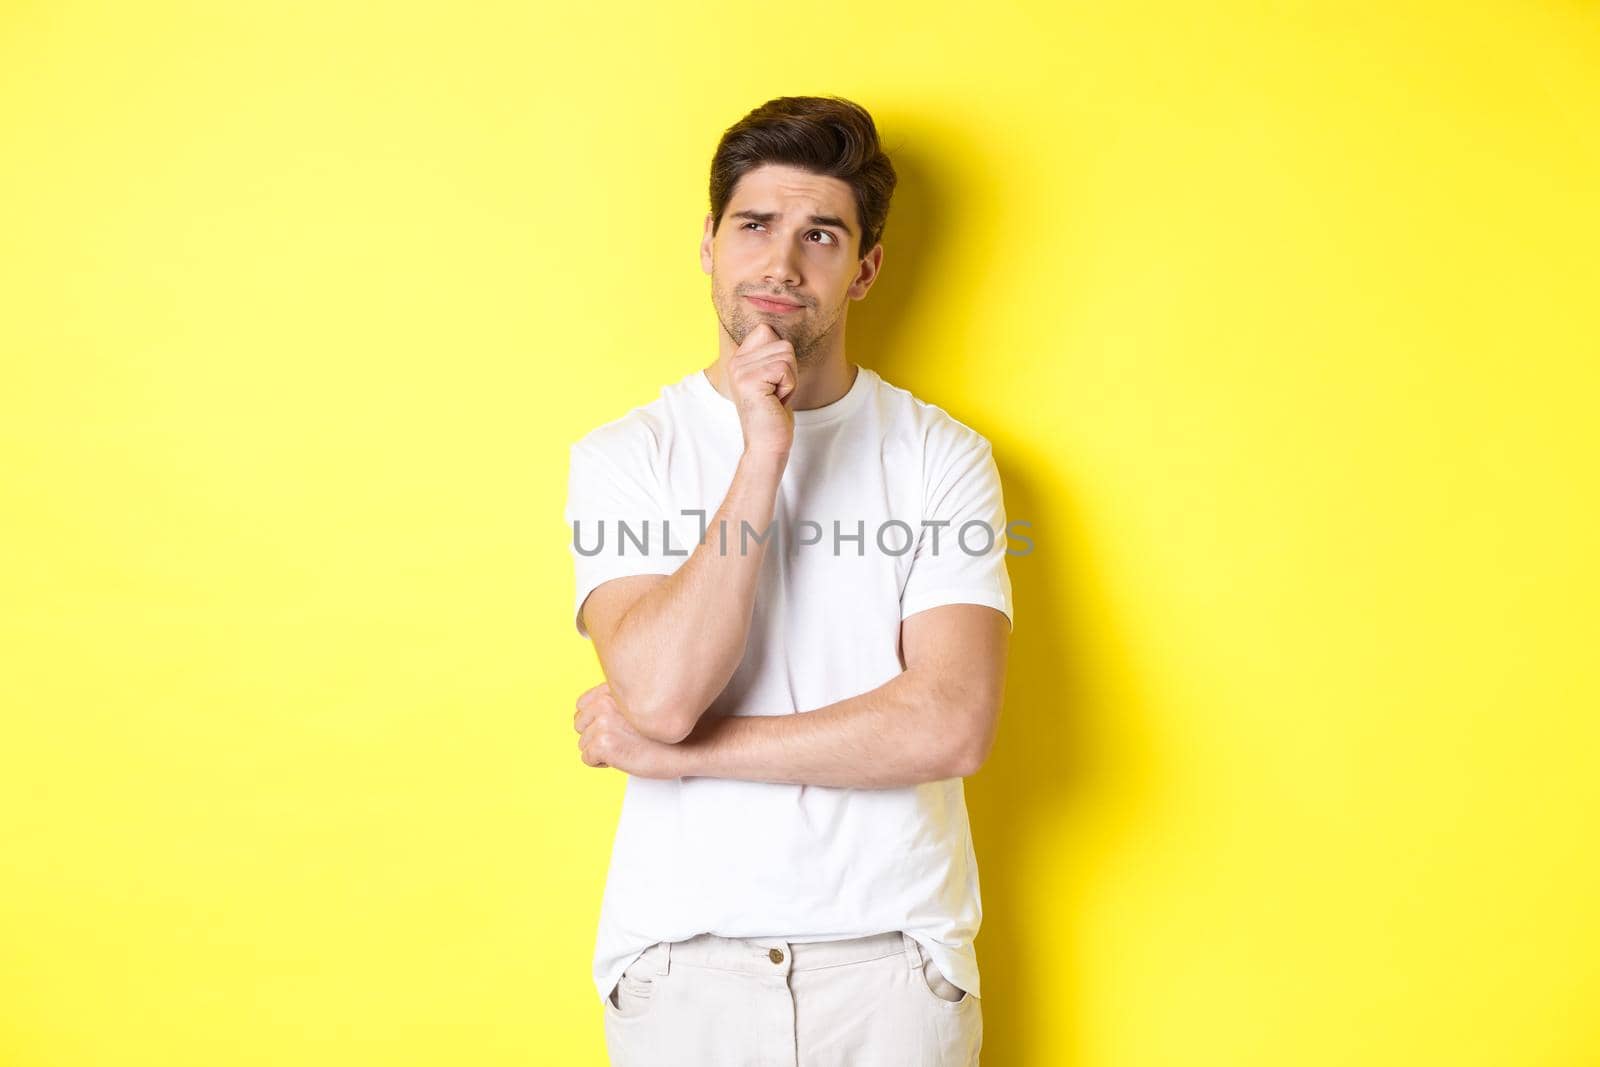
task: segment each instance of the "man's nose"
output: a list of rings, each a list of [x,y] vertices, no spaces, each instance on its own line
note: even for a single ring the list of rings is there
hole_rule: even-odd
[[[774,242],[764,278],[769,283],[776,282],[787,287],[799,285],[798,270],[798,257],[796,251],[788,240]]]

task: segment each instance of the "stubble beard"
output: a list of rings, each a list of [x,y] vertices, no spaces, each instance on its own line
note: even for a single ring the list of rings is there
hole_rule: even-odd
[[[750,333],[766,319],[757,313],[752,312],[743,296],[715,290],[719,294],[714,300],[719,320],[724,330],[733,340],[736,348],[742,345]],[[767,322],[781,339],[790,341],[794,348],[797,366],[803,369],[814,365],[820,354],[823,342],[836,324],[836,319],[818,334],[805,328],[805,323],[791,324],[785,321],[773,321]],[[798,314],[804,316],[809,315],[809,309]]]

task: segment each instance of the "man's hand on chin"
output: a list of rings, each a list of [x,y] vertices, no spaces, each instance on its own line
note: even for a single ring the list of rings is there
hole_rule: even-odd
[[[677,746],[653,740],[638,733],[619,709],[606,681],[581,693],[577,700],[573,726],[579,734],[580,755],[585,764],[600,768],[611,767],[641,778],[667,779],[681,777],[685,772],[684,752]]]

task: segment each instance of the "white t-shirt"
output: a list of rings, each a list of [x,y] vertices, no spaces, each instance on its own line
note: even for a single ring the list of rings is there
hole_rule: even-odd
[[[983,604],[1013,616],[1001,485],[988,440],[940,409],[860,366],[846,395],[825,407],[795,411],[794,439],[776,499],[743,661],[705,715],[781,715],[812,710],[873,690],[903,671],[898,638],[903,617],[950,602]],[[976,997],[981,996],[974,940],[982,918],[979,884],[961,777],[893,789],[843,788],[699,777],[664,780],[628,777],[600,913],[592,977],[603,1000],[626,968],[647,946],[701,934],[816,941],[903,930],[923,944],[944,976]],[[660,397],[594,429],[572,446],[566,519],[576,571],[575,621],[588,594],[602,582],[627,575],[674,572],[697,546],[730,486],[744,444],[736,407],[698,370],[661,390]],[[739,530],[729,527],[727,545],[737,553]]]

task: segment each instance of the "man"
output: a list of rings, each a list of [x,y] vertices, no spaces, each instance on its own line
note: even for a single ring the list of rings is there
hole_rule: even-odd
[[[975,940],[982,913],[962,783],[989,753],[1002,701],[1012,610],[1001,486],[986,438],[845,356],[846,311],[875,281],[895,174],[867,111],[839,97],[782,97],[762,105],[724,133],[715,155],[701,255],[720,325],[718,359],[572,445],[567,519],[574,531],[577,630],[592,640],[606,680],[579,697],[574,721],[584,762],[629,774],[600,916],[593,970],[613,1064],[975,1065],[982,1033]]]

